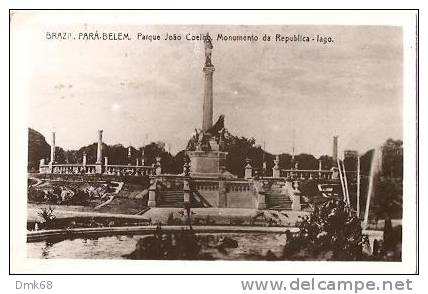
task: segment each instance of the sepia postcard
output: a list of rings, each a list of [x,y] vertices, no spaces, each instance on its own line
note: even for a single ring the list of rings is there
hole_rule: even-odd
[[[11,172],[11,270],[17,273],[287,273],[415,273],[417,261],[417,138],[416,15],[412,12],[336,12],[320,11],[310,14],[304,11],[260,12],[230,11],[222,13],[214,11],[17,11],[10,14],[11,128],[12,167]]]

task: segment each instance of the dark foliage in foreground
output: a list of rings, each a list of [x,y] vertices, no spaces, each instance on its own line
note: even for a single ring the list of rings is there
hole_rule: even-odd
[[[78,189],[68,188],[68,191],[62,189],[58,187],[55,187],[51,190],[42,190],[32,187],[28,187],[28,200],[33,202],[42,203],[62,205],[88,205],[91,196],[89,192],[83,189]]]
[[[135,251],[124,257],[131,259],[147,259],[160,260],[165,259],[172,260],[176,259],[181,260],[193,260],[202,259],[199,255],[201,248],[196,235],[192,229],[183,229],[182,231],[174,233],[164,233],[159,225],[155,234],[151,236],[146,236],[138,241]]]
[[[294,235],[290,232],[287,233],[287,243],[284,248],[283,257],[286,259],[343,260],[357,260],[361,259],[362,253],[362,231],[359,219],[354,215],[348,206],[341,200],[331,200],[314,209],[312,215],[303,217],[300,223],[298,224],[300,231]]]
[[[284,248],[283,255],[283,259],[290,260],[321,260],[344,261],[401,261],[401,227],[392,228],[391,220],[388,216],[385,220],[385,225],[383,237],[383,241],[375,241],[373,245],[373,255],[368,249],[370,245],[368,240],[368,236],[362,234],[362,230],[360,221],[346,204],[340,200],[331,200],[315,208],[311,215],[303,218],[299,225],[299,233],[293,234],[287,230],[287,242]]]
[[[43,220],[42,223],[41,223],[44,229],[53,229],[55,225],[56,217],[54,213],[54,209],[50,207],[48,208],[41,208],[40,212],[38,212],[38,214],[42,219]]]

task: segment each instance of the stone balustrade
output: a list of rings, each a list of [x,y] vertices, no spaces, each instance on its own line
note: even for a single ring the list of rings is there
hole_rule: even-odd
[[[333,171],[329,170],[300,170],[290,169],[286,170],[282,169],[281,171],[280,169],[280,176],[284,178],[291,179],[299,179],[303,180],[310,179],[317,179],[330,180],[334,178],[333,175]]]
[[[96,172],[96,165],[92,165],[72,164],[50,164],[48,165],[40,165],[39,170],[40,173],[65,174],[95,174]]]
[[[155,172],[156,168],[151,166],[140,166],[120,165],[106,165],[108,166],[104,166],[104,172],[102,173],[109,175],[126,175],[143,176],[147,176],[155,174]]]
[[[249,182],[247,181],[227,181],[227,187],[229,191],[239,192],[243,192],[250,191],[250,189],[251,187]]]
[[[196,190],[209,191],[218,191],[219,185],[218,186],[218,181],[194,181]]]
[[[289,169],[287,170],[281,170],[280,173],[281,177],[288,179],[295,180],[321,179],[322,180],[337,180],[339,176],[337,171],[331,170],[301,170]],[[354,171],[346,171],[346,176],[349,181],[356,181],[357,173]]]
[[[99,169],[100,165],[94,164],[40,164],[39,169],[39,173],[65,174],[100,174]],[[110,175],[129,175],[140,176],[151,175],[155,174],[156,167],[150,166],[141,166],[119,165],[101,165],[101,174]]]
[[[155,159],[153,166],[144,166],[144,149],[142,150],[141,165],[138,165],[139,160],[137,158],[137,165],[114,165],[108,164],[108,158],[103,156],[102,146],[103,144],[102,138],[103,134],[103,130],[98,130],[97,151],[95,164],[87,164],[87,154],[83,151],[82,163],[76,164],[58,164],[55,157],[56,139],[56,135],[54,131],[52,134],[50,160],[48,164],[46,164],[45,159],[41,159],[39,166],[39,173],[64,174],[90,174],[121,175],[132,175],[137,176],[160,175],[162,172],[161,159],[158,155]],[[128,156],[130,159],[131,155],[131,147],[129,147]]]
[[[277,179],[300,180],[339,180],[339,170],[335,167],[331,169],[322,169],[322,161],[319,160],[318,169],[308,170],[303,170],[298,168],[297,162],[294,164],[295,168],[291,169],[280,169],[279,165],[280,161],[280,158],[277,154],[273,163],[272,171],[271,176],[267,176],[266,168],[262,169],[261,168],[253,167],[249,158],[246,159],[246,163],[244,169],[244,177],[246,180],[253,179]],[[348,181],[353,182],[357,182],[357,172],[354,170],[346,170],[346,176]],[[361,177],[366,177],[362,175]]]

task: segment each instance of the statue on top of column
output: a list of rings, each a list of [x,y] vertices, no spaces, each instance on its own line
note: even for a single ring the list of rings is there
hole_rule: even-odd
[[[211,57],[213,46],[211,40],[211,36],[210,38],[209,33],[207,33],[204,39],[205,49],[205,55],[206,59],[205,63],[205,67],[213,67],[213,65],[211,62]]]

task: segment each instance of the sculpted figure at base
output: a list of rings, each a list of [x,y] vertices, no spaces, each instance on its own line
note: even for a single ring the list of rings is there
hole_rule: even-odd
[[[217,121],[211,128],[204,132],[200,129],[195,129],[195,132],[193,136],[190,140],[186,149],[189,150],[206,151],[210,151],[213,149],[209,142],[214,139],[217,144],[222,145],[222,142],[224,142],[224,135],[225,131],[224,124],[224,115],[220,115],[219,119]]]

